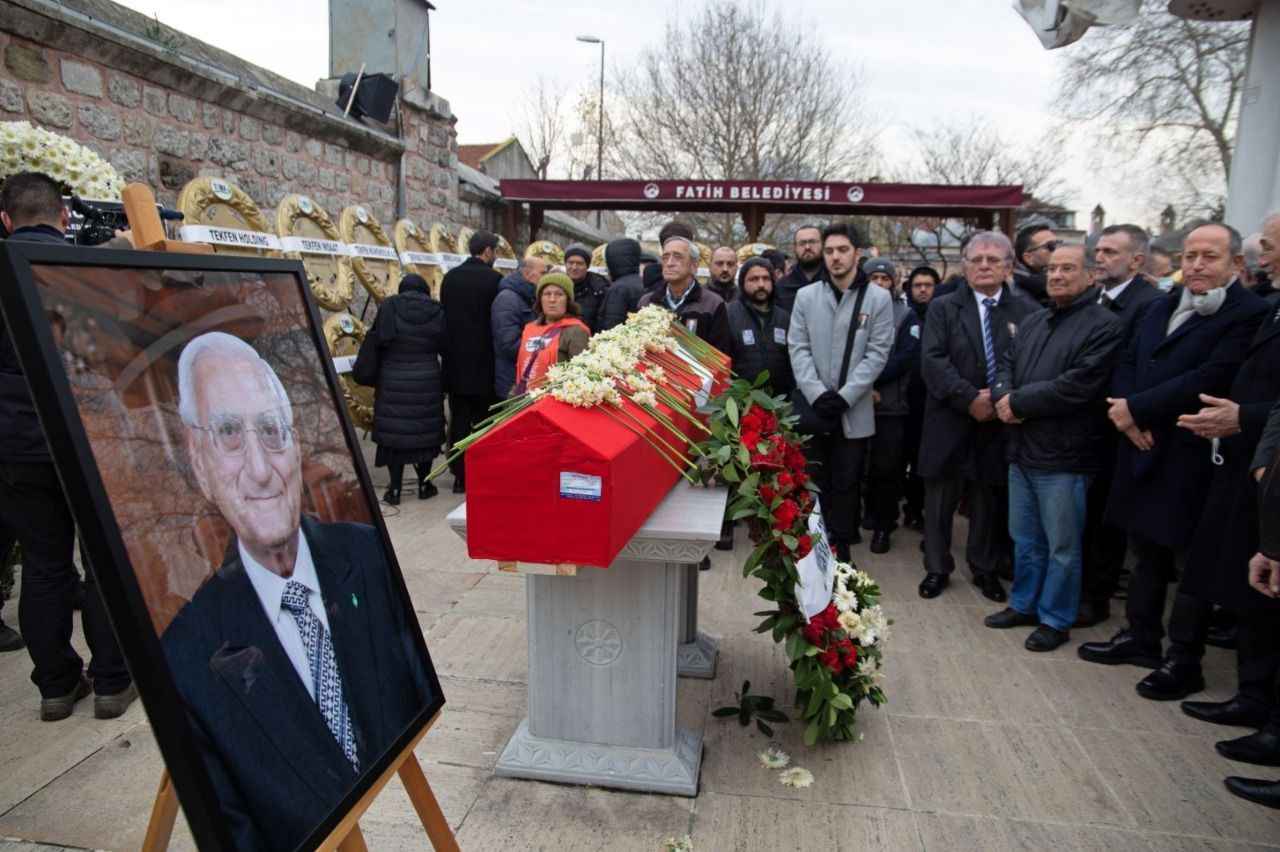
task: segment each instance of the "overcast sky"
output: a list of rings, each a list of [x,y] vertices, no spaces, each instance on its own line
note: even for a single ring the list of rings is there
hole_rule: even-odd
[[[886,159],[893,162],[907,158],[914,129],[978,114],[989,117],[1014,144],[1038,137],[1052,122],[1054,82],[1066,49],[1047,52],[1007,0],[775,0],[775,5],[838,53],[861,65],[867,78],[869,113],[856,119],[881,125]],[[619,3],[510,0],[433,0],[438,8],[432,15],[432,73],[435,92],[449,101],[456,115],[459,143],[499,141],[514,132],[521,120],[519,97],[539,72],[573,89],[598,76],[599,47],[574,41],[575,34],[590,33],[606,40],[608,66],[630,64],[645,47],[660,42],[668,17],[693,4],[650,0]],[[310,87],[328,73],[328,6],[321,0],[117,0],[160,21]],[[1099,201],[1107,209],[1109,223],[1135,217],[1147,225],[1148,211],[1130,177],[1122,184],[1116,168],[1109,174],[1092,166],[1088,139],[1064,140],[1063,155],[1070,164],[1065,174],[1074,190],[1067,203],[1078,210],[1078,225],[1087,228],[1088,212]]]

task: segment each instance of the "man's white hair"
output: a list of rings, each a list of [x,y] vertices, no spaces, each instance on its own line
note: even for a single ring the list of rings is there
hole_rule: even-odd
[[[184,348],[178,360],[179,414],[182,422],[191,428],[203,426],[198,421],[195,376],[197,363],[202,356],[214,354],[247,360],[261,368],[270,389],[279,402],[288,426],[293,426],[293,414],[291,404],[283,385],[269,363],[251,346],[240,338],[223,332],[212,331],[193,338]]]
[[[980,245],[996,247],[1004,256],[1006,262],[1010,263],[1014,262],[1014,248],[1008,237],[1000,231],[980,231],[974,234],[966,245],[963,259],[968,260],[974,248]]]
[[[687,238],[680,236],[670,236],[662,246],[663,250],[669,244],[673,242],[680,242],[685,244],[689,249],[691,259],[696,262],[700,260],[701,252],[697,245]]]

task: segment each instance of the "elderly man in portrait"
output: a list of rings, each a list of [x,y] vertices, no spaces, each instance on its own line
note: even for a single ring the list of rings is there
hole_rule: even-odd
[[[1082,243],[1058,244],[1046,268],[1050,307],[1027,318],[1003,355],[992,394],[999,419],[1006,425],[1009,456],[1009,499],[1010,531],[1015,544],[1015,578],[1009,607],[984,619],[988,628],[1037,627],[1025,641],[1026,649],[1037,652],[1052,651],[1067,641],[1076,618],[1081,592],[1082,548],[1089,481],[1105,465],[1109,426],[1104,399],[1122,334],[1120,321],[1098,302],[1098,290],[1091,286],[1085,247]]]
[[[1178,425],[1180,417],[1198,414],[1207,397],[1225,398],[1268,309],[1266,303],[1238,284],[1242,240],[1235,230],[1223,224],[1206,224],[1188,233],[1181,256],[1184,285],[1152,302],[1141,316],[1113,377],[1108,416],[1121,436],[1105,520],[1125,529],[1136,558],[1125,602],[1128,626],[1108,641],[1083,643],[1078,650],[1082,659],[1103,664],[1129,664],[1158,670],[1138,685],[1140,694],[1165,700],[1184,697],[1205,688],[1198,668],[1180,655],[1166,659],[1162,643],[1167,586],[1183,571],[1212,478],[1216,448]],[[1184,595],[1175,602],[1173,621],[1191,631],[1206,614],[1193,597]],[[1189,605],[1201,611],[1179,612],[1181,605]]]
[[[164,631],[162,644],[216,794],[238,849],[294,849],[350,791],[360,773],[374,764],[430,701],[430,686],[405,608],[376,529],[360,523],[323,523],[302,514],[302,458],[288,396],[270,365],[246,342],[222,332],[208,332],[187,343],[178,362],[179,404],[191,469],[201,494],[216,507],[235,535],[223,562]]]
[[[1038,309],[1036,303],[1006,283],[1014,268],[1013,247],[1006,236],[993,230],[974,234],[963,248],[964,277],[951,293],[930,302],[922,338],[921,370],[927,393],[918,468],[925,485],[924,577],[918,589],[921,598],[932,599],[944,592],[956,567],[951,552],[953,519],[962,495],[967,493],[970,512],[966,554],[973,582],[988,599],[1001,603],[1008,599],[997,575],[999,562],[1012,550],[1007,529],[1007,471],[1003,424],[998,420],[992,395],[998,364],[1024,318]]]

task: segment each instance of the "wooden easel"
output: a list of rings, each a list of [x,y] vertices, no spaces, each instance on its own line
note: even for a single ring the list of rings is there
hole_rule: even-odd
[[[317,848],[321,852],[369,852],[357,823],[393,776],[398,774],[435,850],[439,852],[458,852],[459,848],[446,819],[427,781],[414,750],[440,716],[438,712],[416,734]],[[155,197],[151,189],[143,184],[128,184],[122,192],[122,201],[130,227],[130,238],[136,248],[143,250],[202,254],[213,253],[210,246],[167,239],[156,209]],[[167,769],[162,774],[142,848],[143,852],[163,852],[168,848],[179,809],[179,802]]]
[[[421,729],[317,848],[319,852],[369,852],[357,823],[393,776],[398,774],[436,852],[458,852],[459,848],[446,819],[427,781],[414,750],[439,717],[438,712]],[[167,848],[176,821],[179,805],[169,774],[164,770],[146,833],[141,852],[164,852]]]

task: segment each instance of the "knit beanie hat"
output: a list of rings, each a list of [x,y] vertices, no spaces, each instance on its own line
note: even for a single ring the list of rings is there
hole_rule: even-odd
[[[896,284],[897,282],[897,274],[895,265],[889,260],[884,258],[871,258],[866,261],[863,267],[863,272],[868,279],[875,273],[880,273],[886,275]]]
[[[535,295],[535,306],[540,306],[541,293],[546,286],[553,285],[559,287],[566,293],[568,301],[572,302],[574,298],[574,285],[572,279],[567,275],[563,273],[549,273],[542,276],[536,288]]]
[[[584,244],[578,243],[574,243],[565,248],[564,256],[566,261],[571,256],[577,255],[583,259],[589,266],[591,262],[591,250],[587,248]]]

